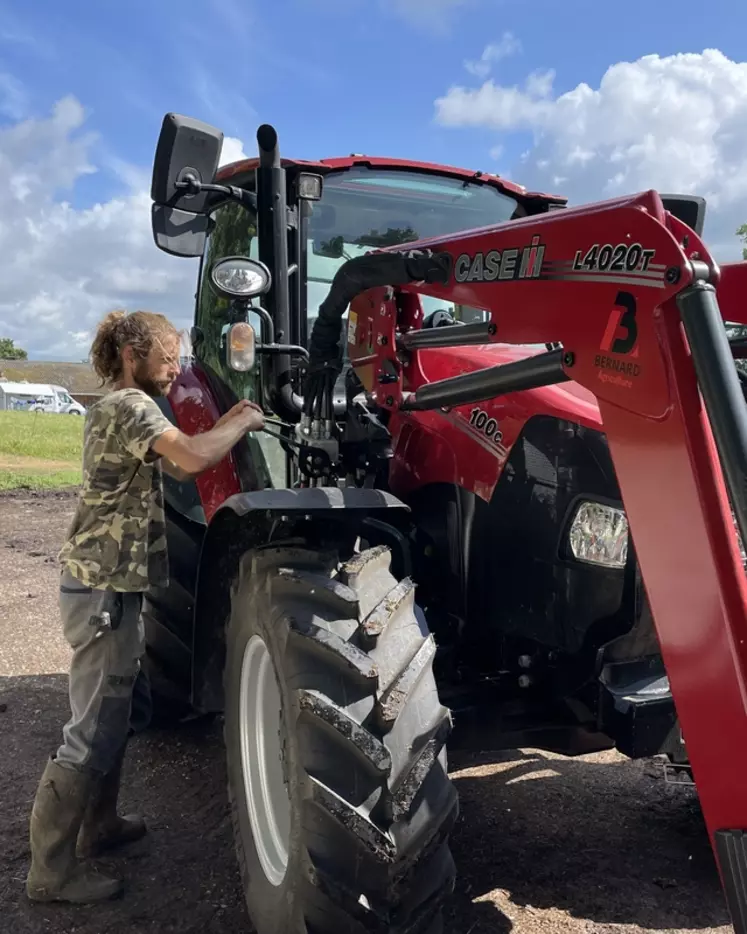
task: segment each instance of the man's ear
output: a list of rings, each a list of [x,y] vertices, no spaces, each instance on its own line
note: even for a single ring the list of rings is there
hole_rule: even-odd
[[[133,348],[131,344],[126,344],[122,346],[120,353],[123,363],[127,364],[130,368],[134,368],[135,360]]]

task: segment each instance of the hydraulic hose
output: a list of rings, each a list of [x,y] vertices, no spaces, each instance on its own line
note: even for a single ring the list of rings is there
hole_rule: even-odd
[[[362,292],[374,287],[403,285],[415,282],[439,283],[446,284],[450,275],[452,263],[450,254],[411,250],[368,254],[348,260],[337,271],[327,296],[320,306],[318,316],[313,327],[309,348],[310,362],[304,394],[304,415],[313,415],[316,396],[323,395],[329,379],[331,394],[334,381],[342,366],[341,341],[342,317],[350,302]]]

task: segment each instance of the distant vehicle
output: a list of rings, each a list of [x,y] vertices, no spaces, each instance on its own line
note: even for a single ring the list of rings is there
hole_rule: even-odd
[[[0,383],[0,410],[33,411],[66,414],[84,415],[86,411],[84,407],[74,400],[64,387],[26,382],[15,382],[5,381]]]
[[[85,407],[72,398],[68,391],[63,386],[52,385],[51,387],[55,392],[58,408],[55,410],[66,414],[85,415],[86,411]]]

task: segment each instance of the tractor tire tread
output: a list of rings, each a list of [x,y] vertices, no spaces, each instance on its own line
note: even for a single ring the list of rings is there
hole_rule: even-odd
[[[311,549],[272,547],[257,550],[243,560],[232,598],[240,604],[250,593],[269,592],[272,611],[288,620],[283,664],[298,710],[295,729],[304,781],[303,826],[314,831],[304,835],[307,868],[298,880],[306,926],[293,934],[325,930],[329,934],[436,934],[441,930],[441,904],[453,889],[455,872],[447,837],[459,813],[458,797],[446,770],[445,745],[451,726],[450,713],[439,702],[432,667],[436,644],[415,611],[414,586],[408,578],[398,582],[390,571],[391,554],[387,547],[370,548],[344,562],[319,557]]]

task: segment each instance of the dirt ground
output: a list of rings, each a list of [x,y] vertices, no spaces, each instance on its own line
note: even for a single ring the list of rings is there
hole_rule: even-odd
[[[26,902],[23,886],[28,864],[28,819],[32,798],[47,755],[56,747],[67,712],[66,673],[68,650],[57,629],[55,557],[75,502],[70,494],[0,494],[0,803],[0,930],[19,934],[236,934],[251,931],[239,888],[226,805],[220,723],[196,724],[171,732],[154,731],[133,741],[124,776],[124,807],[145,814],[152,832],[125,852],[100,862],[124,873],[129,885],[123,900],[96,907],[36,906]],[[461,797],[462,816],[452,838],[459,871],[458,888],[447,918],[447,934],[602,934],[606,932],[732,932],[694,791],[665,785],[652,762],[629,762],[610,752],[572,760],[526,749],[518,753],[452,757],[450,766]]]

